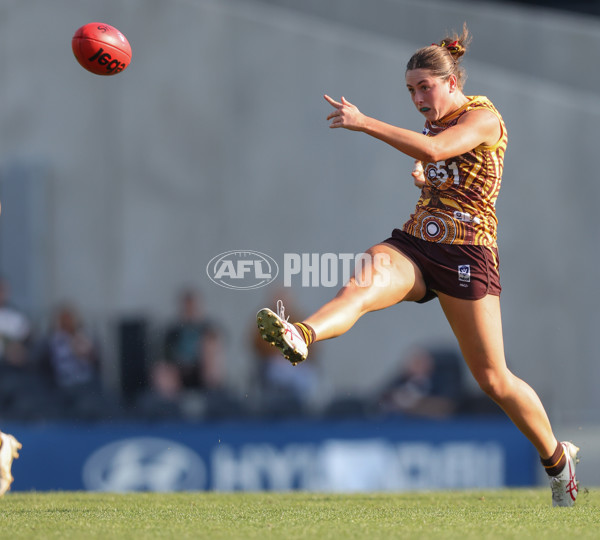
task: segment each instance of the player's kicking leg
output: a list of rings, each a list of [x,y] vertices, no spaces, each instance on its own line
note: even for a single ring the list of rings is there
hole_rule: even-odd
[[[14,436],[0,432],[0,496],[4,495],[6,491],[10,489],[13,479],[11,472],[12,463],[14,459],[20,457],[18,452],[22,447],[22,445]]]
[[[401,252],[388,244],[378,244],[367,251],[369,262],[362,267],[362,274],[353,277],[338,293],[333,299],[304,321],[292,324],[285,319],[282,305],[278,302],[278,314],[266,308],[260,310],[257,315],[257,323],[261,337],[282,351],[283,355],[294,365],[306,359],[308,354],[308,348],[312,342],[336,337],[346,332],[363,315],[369,312],[386,308],[404,300],[419,300],[426,294],[426,287],[420,271],[413,261]]]

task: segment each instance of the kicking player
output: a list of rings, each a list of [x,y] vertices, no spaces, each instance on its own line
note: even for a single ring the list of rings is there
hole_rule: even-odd
[[[12,463],[14,459],[20,457],[18,452],[22,447],[22,445],[14,436],[0,432],[0,496],[2,496],[9,490],[14,479],[13,478],[11,472]]]
[[[378,264],[367,265],[338,292],[337,296],[304,321],[293,324],[286,321],[282,310],[277,314],[266,308],[257,313],[257,323],[262,337],[281,350],[286,358],[295,364],[306,359],[310,343],[339,336],[349,330],[360,317],[369,312],[385,308],[403,301],[422,303],[437,297],[456,337],[467,364],[481,388],[500,406],[538,451],[551,483],[553,505],[573,506],[578,491],[575,473],[578,448],[569,442],[559,442],[555,437],[543,405],[534,390],[510,371],[506,366],[501,323],[499,265],[495,203],[500,187],[508,133],[501,116],[490,100],[482,96],[467,96],[462,92],[466,74],[460,60],[471,42],[466,24],[461,35],[454,35],[417,51],[408,62],[405,76],[407,89],[416,108],[425,118],[425,129],[420,133],[394,126],[362,114],[358,108],[343,97],[339,101],[324,96],[333,109],[327,118],[331,128],[342,128],[365,133],[388,144],[416,160],[412,178],[422,191],[416,209],[401,229],[395,229],[390,237],[366,251]]]

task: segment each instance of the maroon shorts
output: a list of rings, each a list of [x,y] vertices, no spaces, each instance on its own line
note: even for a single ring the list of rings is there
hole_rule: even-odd
[[[427,289],[425,296],[417,302],[423,303],[431,300],[436,297],[438,292],[454,297],[471,300],[478,300],[489,294],[499,296],[501,291],[499,276],[499,261],[497,249],[479,245],[444,244],[426,241],[415,237],[398,229],[394,229],[391,237],[384,241],[399,250],[413,261],[420,270],[424,279]]]

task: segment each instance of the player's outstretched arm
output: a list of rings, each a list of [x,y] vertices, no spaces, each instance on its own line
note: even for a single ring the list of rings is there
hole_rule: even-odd
[[[363,132],[388,144],[409,156],[426,163],[433,163],[465,153],[483,144],[494,145],[500,137],[501,130],[498,118],[491,111],[479,110],[472,111],[465,113],[458,123],[433,137],[429,137],[420,133],[391,125],[365,115],[354,105],[342,97],[340,103],[329,96],[323,96],[334,109],[326,118],[330,123],[330,128],[342,128]]]

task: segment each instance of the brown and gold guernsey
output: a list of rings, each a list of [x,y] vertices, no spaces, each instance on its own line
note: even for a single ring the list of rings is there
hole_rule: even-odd
[[[496,247],[497,218],[495,212],[495,204],[500,188],[503,169],[503,160],[507,144],[507,132],[501,116],[490,101],[484,96],[467,96],[468,102],[456,111],[435,123],[427,122],[423,133],[429,136],[434,136],[457,123],[463,114],[476,109],[487,109],[494,113],[500,121],[502,132],[500,139],[494,146],[479,146],[464,154],[435,163],[423,163],[426,182],[415,211],[403,227],[403,231],[427,241],[449,244],[469,244]]]

